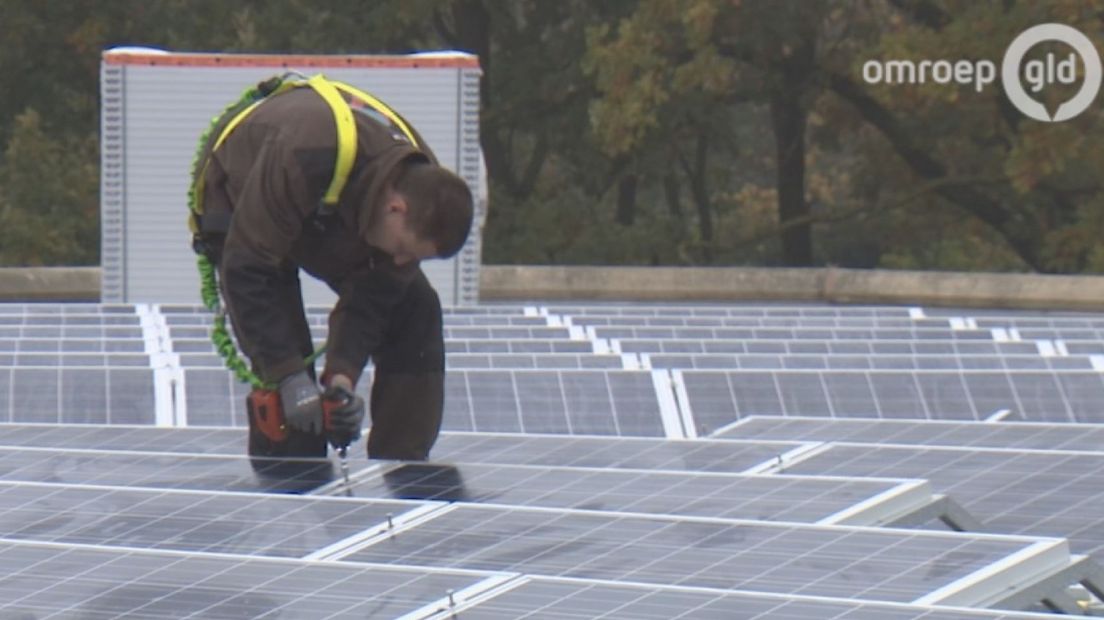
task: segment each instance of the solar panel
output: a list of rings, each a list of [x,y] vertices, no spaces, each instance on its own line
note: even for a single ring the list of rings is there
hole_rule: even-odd
[[[0,414],[6,414],[0,421],[7,422],[95,423],[133,424],[154,422],[155,405],[153,371],[148,368],[67,368],[46,366],[42,367],[0,367]]]
[[[462,433],[445,432],[440,437],[432,455],[437,461],[511,465],[536,465],[707,472],[744,472],[807,444],[791,441],[757,441],[707,440],[673,442],[657,439],[578,436]],[[184,453],[241,456],[245,449],[244,429],[220,428],[159,428],[135,426],[0,425],[0,445],[11,447],[39,447],[60,454],[73,449],[106,452]],[[215,468],[226,468],[225,464],[215,461]],[[246,471],[233,464],[234,471]]]
[[[929,355],[894,355],[872,354],[862,355],[830,354],[822,355],[800,354],[771,355],[759,354],[740,354],[646,353],[642,358],[643,365],[653,368],[684,369],[738,369],[761,370],[769,369],[786,370],[826,369],[855,370],[868,369],[879,370],[1095,370],[1094,360],[1087,356],[1042,357],[1037,352],[1031,355],[968,355],[950,356],[937,354]]]
[[[106,425],[0,424],[0,445],[11,447],[33,447],[52,448],[60,450],[71,449],[117,451],[138,451],[142,452],[241,455],[245,452],[246,435],[243,429],[225,428],[171,428],[144,426]]]
[[[781,328],[671,327],[593,327],[586,330],[592,337],[611,339],[681,339],[762,340],[857,340],[861,341],[880,340],[993,340],[991,330],[967,329],[912,328]]]
[[[33,315],[37,316],[48,315],[97,315],[134,314],[135,306],[131,304],[109,304],[68,302],[62,303],[39,302],[35,303],[17,303],[5,302],[0,305],[0,315]]]
[[[540,354],[538,353],[583,354],[595,352],[595,342],[587,340],[535,339],[450,339],[445,342],[447,352],[451,354],[469,353]],[[175,338],[171,341],[173,351],[180,353],[212,354],[214,349],[209,336],[198,338]],[[133,340],[136,351],[142,351],[142,343]],[[318,339],[315,346],[320,345],[324,340]],[[3,350],[3,341],[0,339],[0,350]],[[56,346],[45,350],[58,350]]]
[[[280,616],[345,618],[398,617],[408,612],[424,618],[434,611],[456,610],[466,618],[642,618],[646,617],[711,619],[826,618],[849,620],[920,618],[927,620],[965,620],[970,619],[1023,620],[1051,617],[1037,614],[852,601],[698,589],[547,578],[514,578],[470,572],[258,558],[2,541],[0,545],[0,574],[16,593],[0,603],[0,611],[13,616],[77,612],[83,617],[163,618],[196,615],[210,618]]]
[[[582,354],[595,352],[594,342],[581,340],[533,339],[515,340],[476,340],[450,339],[445,342],[446,352],[450,354],[469,353],[526,353],[530,354],[547,353],[569,353]]]
[[[1072,318],[1101,316],[1097,313],[1066,310],[1019,309],[1013,308],[963,308],[941,307],[923,308],[924,314],[930,316],[961,316],[966,315],[1014,319],[1018,317],[1053,317],[1058,318],[1067,317]]]
[[[587,434],[666,437],[664,417],[678,416],[651,371],[594,370],[452,370],[446,374],[444,430],[469,431]],[[224,370],[215,368],[187,368],[182,371],[188,425],[241,426],[245,424],[244,400],[250,389]],[[358,384],[358,392],[367,399],[370,382],[367,377]]]
[[[838,600],[816,597],[783,596],[766,593],[746,593],[696,588],[682,588],[538,577],[518,581],[517,585],[471,607],[462,608],[459,612],[463,618],[478,620],[579,620],[583,618],[601,618],[611,620],[637,620],[644,618],[679,620],[803,620],[829,618],[836,620],[909,620],[1035,619],[1054,618],[1050,615],[958,608],[951,608]]]
[[[516,315],[510,314],[457,314],[447,313],[443,314],[443,322],[445,326],[453,327],[470,326],[483,326],[500,327],[519,326],[544,327],[548,326],[548,318],[539,316],[524,316],[520,312]],[[164,315],[166,324],[171,328],[198,327],[210,327],[213,323],[213,315],[207,312],[191,314],[172,314]],[[307,323],[313,327],[327,327],[329,318],[327,314],[316,313],[307,315]],[[2,316],[0,318],[0,325],[4,324]],[[137,324],[137,317],[134,317],[133,323]]]
[[[470,504],[454,504],[414,526],[376,540],[340,558],[345,561],[505,571],[556,576],[903,602],[911,602],[937,591],[955,588],[956,603],[978,602],[977,596],[959,588],[961,579],[976,579],[971,588],[982,588],[1005,582],[999,566],[1013,556],[1041,574],[1066,567],[1070,560],[1063,540],[863,528],[807,526],[750,521],[734,523],[523,508],[503,508]]]
[[[537,306],[504,302],[484,302],[478,305],[454,306],[446,306],[442,309],[445,316],[486,315],[514,315],[518,314],[535,316],[539,314]],[[330,308],[322,307],[318,311],[328,312]]]
[[[534,326],[445,326],[444,331],[445,339],[571,339],[569,327]],[[201,340],[210,338],[210,328],[205,325],[181,325],[167,327],[172,340],[181,339]],[[324,325],[313,325],[311,331],[313,340],[325,340],[327,329]],[[57,333],[61,329],[77,330],[82,329],[98,329],[107,330],[113,328],[38,328],[45,330],[55,330],[50,334],[78,336],[77,332],[69,334]],[[29,331],[35,328],[0,328],[0,337],[5,336],[5,329],[23,329],[28,330],[27,336],[32,335]],[[115,337],[124,337],[124,332],[120,331]],[[131,337],[142,337],[139,331]]]
[[[571,325],[585,327],[748,327],[769,328],[792,327],[823,328],[867,328],[871,327],[886,328],[911,328],[916,327],[949,328],[949,321],[945,319],[932,319],[919,321],[905,317],[740,317],[700,317],[674,316],[652,317],[624,316],[568,316]]]
[[[356,480],[350,491],[355,497],[454,500],[513,505],[722,518],[833,524],[871,525],[918,510],[934,501],[929,490],[922,481],[884,480],[672,472],[508,465],[413,463],[390,466]],[[333,493],[346,493],[350,489],[340,488]]]
[[[170,328],[199,327],[208,327],[212,325],[214,320],[214,314],[204,306],[173,307],[170,309],[162,305],[156,312],[157,316],[163,319],[164,324]],[[315,307],[307,307],[305,317],[309,326],[326,326],[330,309],[323,309]]]
[[[247,384],[238,381],[234,375],[222,368],[187,368],[182,371],[184,394],[187,407],[185,412],[187,425],[202,426],[247,426],[245,400],[252,388]],[[364,386],[359,385],[359,391],[363,396]]]
[[[864,444],[832,444],[828,448],[785,467],[786,472],[814,475],[901,477],[921,477],[930,481],[934,490],[955,497],[975,516],[983,521],[988,531],[1069,537],[1074,552],[1091,554],[1099,561],[1104,561],[1104,491],[1099,482],[1104,476],[1104,452],[1033,451],[1004,449],[868,445]]]
[[[500,434],[444,433],[434,448],[434,458],[443,461],[532,465],[556,465],[613,468],[654,469],[723,472],[742,472],[759,466],[805,444],[798,442],[740,442],[699,440],[674,442],[647,438],[576,437]]]
[[[483,316],[506,315],[527,315],[536,316],[538,312],[536,306],[504,303],[487,304],[472,306],[446,306],[441,309],[445,316]],[[205,306],[198,304],[156,304],[155,308],[158,313],[168,317],[174,317],[196,315],[203,317],[209,317],[211,313]],[[316,316],[328,316],[332,307],[321,305],[307,305],[305,309],[309,319]],[[120,308],[128,308],[133,311],[134,306],[121,304]],[[113,306],[98,306],[92,303],[91,307],[101,307],[108,308]]]
[[[112,339],[108,340],[97,338],[0,338],[0,351],[11,352],[66,352],[141,353],[145,351],[145,343],[139,339]],[[210,343],[208,339],[208,348]]]
[[[491,315],[453,315],[447,314],[443,316],[444,326],[493,326],[497,327],[512,326],[523,326],[544,327],[549,325],[546,317],[535,316]]]
[[[622,369],[626,368],[627,359],[620,355],[610,354],[597,354],[589,351],[581,354],[575,353],[480,353],[450,352],[446,358],[446,369],[452,370],[471,369]],[[224,368],[224,361],[216,352],[207,353],[187,353],[180,356],[180,366],[184,368]],[[149,366],[149,356],[135,360]],[[5,355],[0,352],[0,366],[4,365]],[[68,361],[61,357],[62,363],[75,364],[76,360]],[[323,366],[324,356],[319,358],[318,365]],[[639,368],[639,362],[634,357],[632,362]]]
[[[129,618],[142,619],[198,617],[208,618],[249,617],[331,617],[335,618],[398,617],[445,599],[450,591],[463,592],[474,588],[492,576],[479,573],[313,562],[216,554],[191,554],[0,540],[0,581],[4,582],[0,611],[7,618],[33,618],[77,615],[82,618]]]
[[[25,314],[0,314],[0,326],[6,327],[11,326],[139,326],[140,320],[137,315],[129,314],[106,314],[100,313],[78,314],[69,313],[59,314],[23,313]]]
[[[611,341],[618,351],[626,353],[703,354],[762,354],[785,355],[815,354],[832,355],[950,355],[954,356],[985,355],[999,356],[1010,355],[1039,355],[1038,346],[1032,342],[958,341],[954,340],[941,341],[891,340],[865,341],[817,340],[813,339],[754,341],[738,339],[621,339]]]
[[[174,341],[181,340],[206,340],[210,346],[211,327],[205,325],[169,325],[167,329],[171,339]],[[313,326],[311,327],[312,337],[317,338],[317,334],[324,328]]]
[[[546,339],[559,338],[566,339],[571,338],[571,333],[568,327],[555,327],[549,326],[537,327],[449,327],[445,326],[444,331],[446,339],[519,339],[523,338]]]
[[[713,436],[727,438],[814,441],[831,441],[942,446],[1011,448],[1049,450],[1099,450],[1104,444],[1104,425],[1000,422],[995,423],[897,420],[756,417],[745,419]]]
[[[1104,320],[1097,315],[1086,314],[1079,316],[1014,316],[1000,317],[978,316],[973,318],[974,322],[980,327],[1046,328],[1065,329],[1069,328],[1080,329],[1097,329],[1104,328]]]
[[[0,326],[0,338],[92,338],[97,339],[120,338],[130,338],[141,339],[143,335],[141,327],[135,326],[97,325],[29,325],[25,326]]]
[[[635,371],[471,371],[450,371],[446,376],[444,428],[448,430],[469,431],[587,434],[630,436],[665,436],[659,396],[651,373]]]
[[[1103,421],[1104,377],[1097,371],[901,371],[695,371],[673,371],[675,383],[684,387],[683,411],[690,411],[696,424],[706,434],[744,417],[755,415],[793,415],[802,416],[977,420],[1009,408],[1021,419],[1035,421],[1073,421],[1089,423]]]
[[[1104,355],[1104,342],[1096,340],[1088,341],[1076,341],[1064,340],[1060,342],[1070,355]]]
[[[1017,330],[1021,338],[1028,340],[1094,340],[1098,341],[1104,339],[1104,330],[1093,328],[1018,328]]]
[[[11,539],[241,554],[301,557],[368,530],[386,530],[390,519],[401,520],[433,505],[415,501],[394,501],[388,498],[443,499],[545,506],[584,503],[591,509],[617,510],[618,504],[635,512],[806,522],[845,523],[834,516],[856,505],[893,494],[899,513],[902,506],[919,506],[932,499],[923,484],[913,482],[829,479],[804,477],[665,474],[644,475],[630,472],[593,472],[543,468],[542,485],[549,485],[545,491],[533,485],[538,472],[521,467],[462,466],[459,470],[436,465],[405,465],[388,470],[379,478],[359,481],[352,489],[359,499],[267,495],[252,493],[176,491],[0,481],[0,530]],[[877,517],[848,510],[846,523],[871,523]],[[606,482],[617,483],[618,490],[604,492],[592,486]],[[718,493],[732,493],[726,503]],[[667,486],[661,495],[654,485]],[[529,488],[520,487],[522,477]]]
[[[622,369],[626,367],[626,359],[619,355],[609,354],[597,354],[591,352],[583,354],[567,354],[563,353],[541,354],[525,354],[517,353],[489,354],[453,353],[446,357],[446,369],[610,369]]]
[[[254,466],[245,456],[198,455],[151,452],[121,452],[94,450],[0,447],[0,481],[52,482],[76,485],[99,485],[221,491],[263,491],[301,493],[315,489],[336,479],[333,463],[324,459],[280,460],[257,459]]]
[[[0,372],[15,367],[90,367],[96,368],[119,367],[149,367],[151,363],[150,356],[143,353],[108,353],[67,351],[65,352],[34,352],[0,353]]]
[[[724,305],[712,304],[693,305],[652,303],[648,304],[566,304],[554,303],[540,307],[541,314],[593,316],[636,316],[640,317],[657,316],[681,317],[685,316],[700,317],[756,317],[760,316],[791,317],[908,317],[913,315],[910,308],[899,307],[848,305],[842,306],[741,303]]]
[[[123,543],[136,544],[136,540],[140,542],[148,542],[152,544],[160,538],[157,532],[176,535],[183,531],[188,532],[187,528],[181,528],[181,522],[169,520],[164,520],[161,526],[154,526],[150,529],[148,524],[141,520],[122,519],[118,521],[122,524],[118,531],[129,533],[132,532],[126,540],[120,539],[116,543]],[[142,506],[140,510],[147,511],[152,515],[156,515],[159,521],[165,512],[163,506],[156,505],[157,499],[151,499],[147,501],[139,501],[134,498],[126,498],[122,499],[116,498],[117,502],[113,505],[123,506],[125,510],[129,510],[127,506]],[[102,480],[105,472],[109,475],[120,473],[114,468],[109,463],[92,464],[89,460],[72,469],[90,477]],[[209,466],[203,466],[195,467],[194,462],[191,466],[185,467],[184,471],[192,471],[190,477],[177,478],[176,484],[180,484],[183,479],[189,479],[193,483],[200,480],[209,481],[213,480],[218,481],[225,479]],[[141,454],[137,459],[131,459],[126,468],[129,471],[150,471],[152,463],[141,461],[149,457]],[[228,510],[224,503],[222,509],[216,510],[213,506],[218,504],[208,505],[208,509],[218,513],[236,514],[236,511]],[[51,479],[54,480],[60,477],[64,479],[67,472],[61,471],[57,468],[50,468],[53,472]],[[19,479],[33,478],[33,473],[24,468],[19,471]],[[215,534],[226,535],[227,529],[223,527],[214,529]],[[200,543],[211,544],[209,539],[198,533]],[[24,455],[19,455],[14,459],[24,463],[30,459]],[[43,488],[58,489],[59,485],[58,484],[42,485]],[[163,480],[155,483],[157,488],[167,488]],[[153,493],[153,498],[158,498],[167,492],[157,491]],[[252,543],[262,543],[264,539],[251,538]],[[14,485],[25,492],[27,484]],[[84,489],[81,493],[90,493],[95,490]],[[190,506],[194,502],[182,502],[182,505]],[[16,505],[25,505],[26,501],[18,501]],[[147,534],[151,537],[147,539],[140,536]],[[226,459],[207,459],[217,461],[223,461]],[[145,484],[149,482],[139,480],[138,483]],[[233,538],[219,538],[219,542],[225,539],[237,539]],[[95,531],[82,529],[77,532]],[[67,504],[72,502],[64,501],[61,504]],[[307,547],[296,547],[301,550]],[[93,500],[85,500],[85,504]],[[62,527],[70,527],[73,525],[65,525]],[[177,460],[187,461],[178,457]],[[646,442],[646,440],[639,440],[639,442]],[[57,531],[51,531],[54,535]],[[66,524],[71,523],[66,520]],[[133,529],[128,531],[128,527]],[[238,548],[241,553],[242,548]],[[249,501],[246,497],[245,501]]]
[[[642,325],[598,326],[574,325],[575,329],[584,330],[593,338],[630,340],[634,339],[806,341],[947,341],[963,343],[994,340],[994,332],[1006,333],[999,329],[967,329],[918,325],[914,322],[896,327],[818,326],[806,324],[755,327],[724,326],[697,324],[688,319],[683,326]],[[571,320],[565,320],[566,325],[548,325],[542,317],[503,317],[499,319],[456,319],[445,322],[445,336],[450,339],[479,339],[572,338]],[[137,337],[136,328],[105,326],[51,326],[0,326],[0,337],[29,337],[39,334],[51,337],[60,335],[96,337],[105,330],[116,330],[111,335]],[[1013,341],[1056,340],[1076,341],[1099,340],[1104,330],[1067,329],[1054,330],[1016,330],[1014,338],[1005,335]],[[174,339],[202,339],[209,335],[210,321],[199,317],[169,318],[166,328]],[[312,317],[310,321],[313,338],[324,339],[327,329],[326,317]]]
[[[401,518],[404,514],[430,505],[422,502],[391,500],[369,500],[246,493],[178,491],[0,481],[0,529],[6,539],[234,554],[252,556],[302,557],[373,528],[386,529],[389,519]]]
[[[204,338],[175,338],[171,339],[173,352],[180,353],[210,354],[213,349],[213,345],[209,336]]]

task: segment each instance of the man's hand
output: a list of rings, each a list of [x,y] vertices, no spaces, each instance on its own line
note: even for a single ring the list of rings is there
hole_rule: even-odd
[[[334,377],[322,397],[324,410],[325,428],[330,444],[337,448],[346,447],[359,438],[365,414],[365,404],[363,398],[353,393],[351,382],[339,375]]]
[[[318,387],[305,369],[281,379],[278,389],[286,425],[291,428],[316,435],[320,435],[323,430],[323,413],[321,395]]]

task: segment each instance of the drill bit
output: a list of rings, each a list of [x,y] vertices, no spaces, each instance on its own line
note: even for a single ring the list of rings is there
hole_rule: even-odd
[[[337,449],[340,462],[340,466],[343,476],[347,494],[351,494],[351,489],[349,473],[349,469],[347,455],[347,446],[342,446]]]

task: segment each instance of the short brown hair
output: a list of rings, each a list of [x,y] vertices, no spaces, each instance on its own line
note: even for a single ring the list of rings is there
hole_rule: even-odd
[[[450,171],[437,165],[423,162],[410,162],[395,180],[394,189],[407,201],[409,222],[420,239],[433,242],[440,258],[448,258],[458,253],[464,245],[471,229],[474,212],[472,192],[464,180]]]

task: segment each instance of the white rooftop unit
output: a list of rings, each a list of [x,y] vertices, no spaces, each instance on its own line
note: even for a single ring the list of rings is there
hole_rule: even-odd
[[[102,301],[113,303],[200,303],[199,279],[186,220],[190,170],[198,139],[214,117],[252,85],[271,76],[294,70],[309,76],[320,72],[371,92],[403,114],[417,128],[444,166],[466,179],[477,198],[476,224],[463,251],[452,259],[425,261],[422,267],[447,306],[477,303],[482,221],[485,217],[486,195],[478,128],[480,70],[477,57],[457,51],[399,56],[265,55],[173,53],[141,48],[120,48],[103,52],[101,66],[101,207]],[[303,293],[306,304],[331,304],[336,297],[324,284],[303,273]]]

